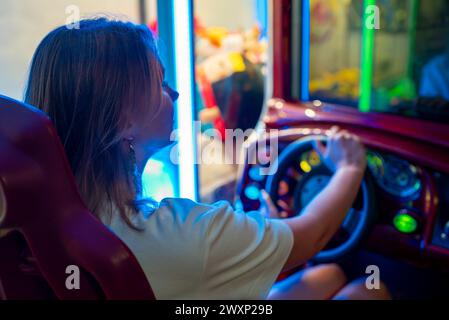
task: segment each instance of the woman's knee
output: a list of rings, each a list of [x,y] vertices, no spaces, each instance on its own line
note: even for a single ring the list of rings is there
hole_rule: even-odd
[[[323,264],[306,270],[303,277],[303,282],[307,283],[312,285],[310,286],[326,288],[326,290],[331,296],[326,298],[331,298],[333,294],[337,293],[340,290],[345,286],[347,282],[347,278],[343,270],[339,265],[335,264]]]
[[[309,269],[309,276],[314,278],[321,279],[321,281],[331,284],[335,287],[342,288],[347,282],[347,278],[342,268],[337,264],[323,264]],[[307,276],[307,270],[305,276]]]
[[[369,289],[366,284],[366,279],[359,279],[352,282],[346,286],[336,295],[334,299],[339,300],[390,300],[393,298],[384,282],[380,282],[379,288]]]
[[[343,288],[347,281],[346,275],[338,265],[334,264],[329,264],[325,265],[321,265],[309,268],[295,274],[275,285],[270,293],[269,299],[292,300],[323,300],[332,298],[337,292]]]
[[[374,296],[376,299],[377,300],[392,300],[392,297],[390,292],[388,288],[385,283],[381,281],[380,284],[379,289],[374,289]],[[373,291],[372,289],[371,291]]]

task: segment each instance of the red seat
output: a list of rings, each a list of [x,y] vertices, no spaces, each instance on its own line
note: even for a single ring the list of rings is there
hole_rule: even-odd
[[[62,146],[55,130],[47,116],[35,108],[0,95],[0,188],[6,201],[6,210],[0,213],[0,299],[45,299],[94,300],[101,299],[124,300],[150,300],[155,298],[144,273],[137,260],[126,245],[85,208],[78,192]],[[66,280],[72,273],[66,273],[69,266],[77,266],[80,271],[80,290],[69,290],[66,285]]]

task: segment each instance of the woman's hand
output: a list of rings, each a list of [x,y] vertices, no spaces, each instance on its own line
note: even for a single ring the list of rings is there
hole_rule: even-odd
[[[363,174],[365,171],[367,163],[366,156],[366,151],[359,138],[345,130],[341,130],[337,127],[332,128],[326,147],[319,139],[314,142],[315,148],[320,155],[323,161],[329,168],[335,172],[343,168],[351,168],[359,171]]]
[[[259,212],[267,218],[273,219],[277,219],[280,218],[280,214],[276,206],[272,201],[270,196],[265,190],[261,190],[260,201],[261,206]]]

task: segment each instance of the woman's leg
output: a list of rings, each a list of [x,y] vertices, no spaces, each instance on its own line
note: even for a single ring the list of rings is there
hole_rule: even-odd
[[[350,283],[346,286],[340,291],[335,295],[334,300],[391,300],[392,298],[385,284],[381,282],[380,289],[376,289],[370,290],[366,287],[365,279],[360,279]]]
[[[274,285],[269,295],[268,299],[273,300],[323,300],[330,299],[346,285],[347,279],[342,269],[337,264],[329,264],[309,268],[297,273],[282,281]]]

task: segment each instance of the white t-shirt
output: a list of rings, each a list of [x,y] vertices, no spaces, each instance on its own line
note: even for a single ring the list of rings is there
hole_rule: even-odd
[[[157,210],[144,219],[145,231],[141,232],[132,230],[118,215],[113,216],[109,226],[129,247],[141,265],[152,287],[157,299],[206,299],[210,300],[229,299],[265,299],[290,254],[293,243],[293,236],[289,227],[281,220],[269,220],[256,212],[246,214],[235,210],[226,202],[219,202],[213,205],[205,205],[182,199],[166,199],[161,202]]]

